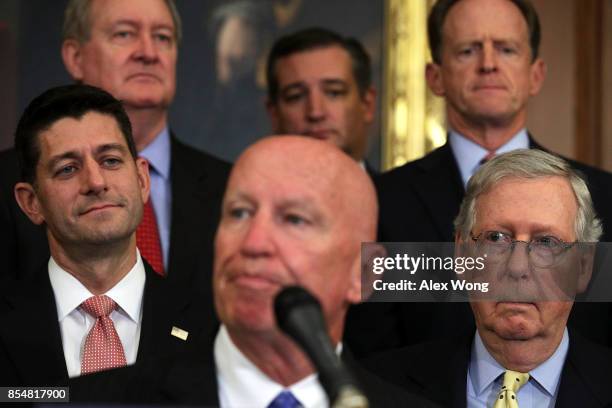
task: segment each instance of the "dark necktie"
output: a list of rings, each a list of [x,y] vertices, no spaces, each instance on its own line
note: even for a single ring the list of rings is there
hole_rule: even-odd
[[[284,390],[277,395],[266,408],[303,408],[302,404],[297,400],[293,394],[289,391]]]

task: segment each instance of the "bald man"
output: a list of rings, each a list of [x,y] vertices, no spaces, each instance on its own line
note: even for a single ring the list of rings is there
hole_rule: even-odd
[[[227,407],[266,407],[278,402],[277,397],[290,398],[305,407],[321,407],[329,404],[312,365],[301,349],[276,326],[272,301],[284,286],[302,285],[319,299],[332,343],[363,386],[373,406],[429,406],[412,395],[398,397],[395,390],[359,369],[343,351],[342,340],[345,316],[349,306],[361,301],[361,243],[376,240],[377,205],[374,187],[367,175],[354,160],[333,145],[317,140],[294,136],[278,136],[263,139],[245,151],[234,165],[223,201],[221,220],[215,242],[215,260],[213,284],[215,305],[222,324],[213,343],[205,353],[165,362],[169,366],[155,370],[138,367],[141,386],[123,386],[123,394],[103,392],[105,399],[116,398],[121,401],[190,403]],[[141,398],[152,393],[150,384],[161,384],[166,394]],[[80,398],[80,388],[72,387],[70,396]]]

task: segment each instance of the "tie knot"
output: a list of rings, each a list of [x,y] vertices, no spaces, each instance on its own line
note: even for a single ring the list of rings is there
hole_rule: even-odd
[[[494,151],[490,151],[479,161],[479,165],[483,165],[484,164],[496,156],[496,152]]]
[[[96,318],[108,316],[117,308],[117,304],[109,297],[105,295],[100,295],[96,296],[93,296],[84,301],[81,305],[82,309],[92,316]]]
[[[526,384],[530,377],[529,373],[523,373],[510,370],[506,370],[503,380],[502,390],[507,389],[516,392],[525,384]]]
[[[277,395],[270,403],[267,408],[298,408],[303,407],[302,405],[290,391],[284,390]]]

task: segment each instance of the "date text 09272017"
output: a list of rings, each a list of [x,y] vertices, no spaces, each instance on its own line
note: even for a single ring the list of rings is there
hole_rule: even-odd
[[[0,403],[11,402],[69,402],[69,391],[68,387],[0,387]]]

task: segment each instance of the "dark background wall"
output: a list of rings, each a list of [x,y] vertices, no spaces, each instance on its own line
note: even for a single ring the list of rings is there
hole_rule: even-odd
[[[178,0],[177,5],[183,21],[184,39],[179,51],[177,95],[170,113],[171,129],[185,142],[231,160],[247,145],[269,131],[264,108],[265,97],[261,83],[257,83],[254,72],[235,79],[232,83],[221,86],[215,76],[215,46],[219,25],[213,17],[216,10],[230,2],[221,0]],[[31,99],[49,87],[70,82],[60,58],[62,18],[66,0],[1,0],[0,8],[0,76],[2,80],[0,94],[0,149],[12,145],[12,132],[19,114]],[[383,12],[383,2],[366,0],[251,0],[245,2],[254,4],[263,12],[256,29],[265,33],[260,43],[265,43],[265,34],[270,39],[306,26],[318,25],[336,30],[343,34],[354,36],[364,41],[375,62],[375,84],[380,84]],[[290,5],[295,13],[288,21],[278,22],[272,10],[275,4]],[[374,129],[370,156],[373,164],[378,166],[380,146],[378,122]],[[265,44],[260,52],[262,59],[267,50]]]

